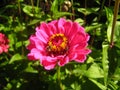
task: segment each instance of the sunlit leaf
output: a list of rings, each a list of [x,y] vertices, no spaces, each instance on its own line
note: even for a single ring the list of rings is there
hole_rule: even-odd
[[[87,62],[88,63],[93,63],[94,61],[95,60],[91,57],[88,57]]]
[[[94,24],[96,25],[86,26],[85,29],[86,33],[87,32],[98,29],[99,28],[103,25],[101,24]]]
[[[115,28],[114,41],[120,41],[120,22],[118,21],[117,20]]]
[[[119,90],[118,87],[119,87],[116,82],[112,81],[110,81],[109,86],[112,90]]]
[[[58,12],[58,10],[59,0],[54,0],[51,7],[51,11],[54,13]]]
[[[109,45],[105,43],[103,43],[102,48],[102,62],[104,74],[104,82],[105,86],[107,86],[108,72],[109,67],[108,62],[109,64],[108,57],[108,51]]]
[[[73,89],[74,90],[81,90],[81,88],[79,84],[80,83],[74,82],[75,83],[71,84],[71,86]]]
[[[74,21],[80,23],[82,25],[84,22],[84,20],[80,18],[78,18]]]
[[[103,72],[103,71],[100,67],[100,66],[95,63],[93,64],[92,64],[85,74],[87,77],[92,78],[103,78],[104,77]]]
[[[13,55],[9,62],[9,64],[10,64],[16,61],[21,60],[23,59],[21,55],[17,53],[18,54]]]
[[[25,5],[23,9],[24,13],[25,13],[30,16],[33,17],[41,18],[40,17],[42,16],[42,12],[40,8],[34,6],[34,7],[29,5]]]
[[[107,32],[107,37],[109,42],[110,42],[111,36],[112,25],[113,19],[113,13],[112,9],[106,7],[105,9],[106,11],[107,21],[108,19],[107,24],[108,25]]]
[[[92,79],[88,79],[97,85],[101,90],[106,90],[106,87],[102,84],[98,82],[96,81],[98,80]]]
[[[30,16],[32,16],[33,18],[34,14],[32,12],[32,6],[25,6],[23,9],[24,12]]]
[[[98,13],[96,12],[100,9],[98,8],[86,8],[88,9],[84,8],[78,8],[78,11],[84,14],[84,15],[88,15],[92,13]]]

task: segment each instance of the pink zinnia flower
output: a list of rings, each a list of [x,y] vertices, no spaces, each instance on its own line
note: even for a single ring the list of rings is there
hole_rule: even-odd
[[[30,36],[30,43],[27,48],[31,51],[30,52],[28,55],[28,59],[33,60],[40,60],[40,63],[48,70],[53,69],[56,65],[63,66],[69,62],[74,60],[74,61],[82,63],[86,60],[86,55],[90,53],[92,51],[86,48],[88,44],[87,43],[89,39],[89,35],[86,33],[85,32],[84,28],[77,23],[76,22],[68,21],[64,20],[66,19],[60,18],[62,19],[52,21],[47,24],[46,23],[42,23],[40,26],[36,27],[36,32],[35,34]]]
[[[9,44],[8,46],[9,41],[7,37],[6,38],[5,34],[0,33],[0,54],[4,52],[8,52]]]

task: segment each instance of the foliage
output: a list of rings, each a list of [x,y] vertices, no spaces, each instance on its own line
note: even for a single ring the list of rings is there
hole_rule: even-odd
[[[39,63],[38,61],[29,61],[27,58],[28,51],[26,48],[29,42],[28,41],[29,36],[35,32],[35,28],[38,24],[42,22],[46,22],[63,17],[77,22],[81,25],[85,27],[86,32],[90,33],[91,39],[89,42],[89,48],[93,51],[87,58],[86,63],[78,63],[72,62],[68,64],[61,68],[61,81],[65,90],[120,90],[120,29],[119,31],[120,25],[120,17],[119,12],[117,18],[114,35],[114,44],[111,48],[110,42],[111,38],[111,33],[114,15],[113,10],[115,1],[113,0],[69,0],[71,1],[65,0],[1,0],[0,9],[0,32],[4,33],[10,40],[9,45],[10,45],[9,52],[0,54],[0,90],[60,90],[57,81],[56,82],[57,76],[56,69],[50,71],[46,71]],[[71,3],[66,3],[66,1],[69,2]]]

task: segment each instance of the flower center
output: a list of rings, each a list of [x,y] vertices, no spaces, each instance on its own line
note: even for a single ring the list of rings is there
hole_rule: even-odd
[[[51,36],[49,42],[48,40],[47,48],[47,52],[53,54],[65,54],[68,48],[68,40],[65,36],[64,34],[55,34]]]

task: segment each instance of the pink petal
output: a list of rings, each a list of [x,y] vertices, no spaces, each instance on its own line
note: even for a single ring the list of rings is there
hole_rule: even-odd
[[[29,53],[27,56],[29,60],[38,60],[34,57],[34,53]]]
[[[45,52],[45,45],[46,44],[44,44],[38,40],[36,40],[35,44],[37,49],[41,51],[43,51],[44,50]]]
[[[46,70],[48,70],[52,69],[56,66],[57,60],[56,58],[46,57],[42,60],[41,61],[42,65],[44,66]]]
[[[69,37],[69,33],[72,27],[73,23],[71,21],[67,21],[69,22],[64,23],[65,35],[66,36],[69,38],[68,35]]]
[[[42,30],[40,30],[35,33],[37,38],[42,42],[45,43],[47,43],[48,39],[48,35]]]
[[[78,55],[78,56],[75,60],[76,62],[83,63],[86,59],[86,55],[83,55],[82,54]]]
[[[48,34],[46,35],[44,36],[52,36],[50,35],[54,33],[51,33],[51,31],[48,25],[49,24],[44,23],[40,23],[42,24],[36,28],[36,31],[41,31],[41,30],[45,32],[44,34]]]
[[[85,31],[85,29],[81,26],[79,24],[79,32],[81,32],[85,34],[86,34]]]
[[[27,49],[31,50],[31,49],[36,47],[35,44],[35,39],[36,39],[35,35],[31,35],[29,41],[30,39],[30,43],[27,47]]]
[[[73,40],[74,42],[74,38],[80,36],[78,35],[77,35],[79,31],[79,24],[75,22],[72,23],[71,21],[72,25],[73,26],[69,29],[65,31],[67,32],[64,34],[68,37],[70,44]],[[70,23],[69,22],[69,24],[70,24]],[[66,28],[65,27],[65,29],[66,29]],[[75,40],[76,40],[76,39],[75,38]]]
[[[58,21],[59,20],[54,20],[48,23],[49,24],[54,24],[55,25]]]
[[[64,27],[64,23],[67,21],[63,18],[60,18],[60,20],[58,20],[58,24],[57,27],[59,31],[59,33],[64,33],[65,32]]]
[[[44,45],[45,47],[44,43],[41,42],[35,35],[31,35],[30,39],[30,43],[27,47],[27,49],[31,50],[32,48],[36,48],[40,50],[44,50]]]
[[[0,54],[3,53],[3,49],[0,45]]]
[[[42,59],[43,56],[41,52],[35,48],[34,47],[28,55],[28,58],[31,60],[36,59],[34,60],[41,59]]]
[[[69,62],[69,57],[67,56],[63,58],[60,58],[58,64],[59,66],[63,66]]]
[[[86,55],[92,52],[91,51],[90,49],[76,49],[76,51],[78,54],[82,54]]]
[[[9,40],[8,39],[5,35],[6,34],[0,33],[0,54],[4,52],[8,52],[9,45],[7,44],[9,44]]]
[[[73,52],[72,52],[68,54],[68,56],[70,60],[71,61],[76,59],[77,57],[77,53]]]
[[[70,46],[73,46],[77,44],[81,44],[84,43],[82,44],[86,43],[86,41],[85,37],[79,34],[76,34],[73,38],[69,43],[70,43]]]
[[[50,31],[49,31],[51,35],[50,36],[58,32],[55,25],[50,23],[49,25],[48,23],[48,28],[49,26]]]
[[[90,38],[89,34],[86,33],[86,39],[88,42]]]

